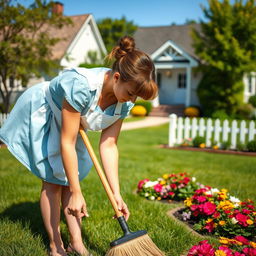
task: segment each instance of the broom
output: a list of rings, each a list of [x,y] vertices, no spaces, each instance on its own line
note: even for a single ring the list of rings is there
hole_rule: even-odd
[[[82,137],[83,141],[94,164],[97,172],[99,176],[117,217],[119,223],[124,234],[123,236],[118,239],[111,242],[109,251],[107,252],[106,256],[164,256],[164,254],[153,242],[145,230],[140,230],[136,232],[131,232],[123,215],[119,210],[113,194],[108,182],[96,156],[89,140],[82,126],[80,126],[79,131]]]

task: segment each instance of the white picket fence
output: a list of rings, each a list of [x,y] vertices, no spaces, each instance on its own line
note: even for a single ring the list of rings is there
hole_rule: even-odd
[[[9,114],[6,114],[0,113],[0,128],[2,126],[4,122],[7,118]]]
[[[223,141],[224,142],[230,140],[231,144],[230,149],[236,149],[237,144],[240,143],[244,144],[246,141],[250,141],[254,139],[256,134],[255,123],[254,121],[250,121],[248,127],[246,125],[246,121],[241,121],[238,128],[238,120],[233,120],[230,126],[228,120],[224,120],[222,127],[219,118],[214,121],[211,119],[195,118],[191,119],[187,117],[187,118],[178,117],[174,114],[170,114],[169,132],[169,146],[172,147],[176,145],[176,144],[180,144],[186,139],[194,138],[198,136],[206,137],[206,147],[210,147],[212,140],[216,142],[219,147]]]

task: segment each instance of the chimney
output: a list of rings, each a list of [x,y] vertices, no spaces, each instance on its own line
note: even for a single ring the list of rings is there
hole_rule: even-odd
[[[52,11],[54,14],[63,15],[64,5],[60,2],[55,2],[53,3],[53,7]]]

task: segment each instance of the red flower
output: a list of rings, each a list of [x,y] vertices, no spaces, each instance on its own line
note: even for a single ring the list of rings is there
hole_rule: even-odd
[[[145,180],[141,180],[138,184],[138,188],[139,190],[142,189],[143,185],[150,180],[148,179],[143,179]]]
[[[247,226],[248,226],[247,222],[245,221],[249,218],[247,216],[240,213],[238,213],[235,217],[239,223],[241,225],[246,227]]]
[[[191,205],[190,208],[193,212],[194,211],[198,209],[200,207],[197,205]]]
[[[203,228],[207,230],[208,230],[209,233],[212,233],[215,227],[214,226],[214,222],[212,221],[205,224],[207,225]]]
[[[249,239],[248,241],[245,237],[241,236],[236,236],[234,239],[240,242],[244,245],[249,245]]]
[[[254,206],[252,205],[247,205],[247,208],[252,209],[254,209]]]
[[[163,186],[161,184],[157,184],[154,186],[154,190],[158,193],[162,191]]]
[[[190,249],[188,255],[186,256],[214,256],[215,249],[210,245],[210,243],[209,245],[207,240],[206,240],[199,242],[199,244],[194,246]]]
[[[173,183],[170,185],[172,189],[176,189],[177,187],[177,185]]]
[[[206,215],[210,215],[214,213],[216,209],[216,205],[210,202],[207,202],[203,204],[203,211]]]
[[[188,184],[190,180],[190,178],[186,177],[183,179],[183,183]]]
[[[215,211],[213,215],[214,218],[219,218],[220,217],[220,213],[216,211]]]
[[[169,194],[167,195],[174,196],[175,194],[175,193],[171,191],[167,193]]]

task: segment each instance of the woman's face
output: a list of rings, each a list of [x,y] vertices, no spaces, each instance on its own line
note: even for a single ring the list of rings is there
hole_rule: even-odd
[[[134,89],[135,87],[132,83],[128,82],[122,82],[120,78],[120,74],[117,72],[115,72],[113,76],[114,83],[113,86],[113,90],[116,97],[118,101],[119,102],[123,103],[128,101],[135,102],[135,101],[137,97],[134,93]]]

